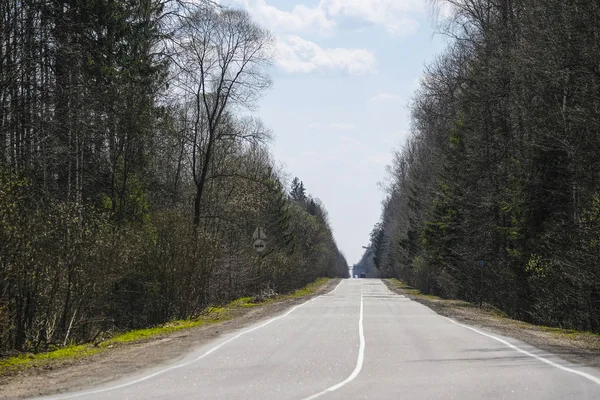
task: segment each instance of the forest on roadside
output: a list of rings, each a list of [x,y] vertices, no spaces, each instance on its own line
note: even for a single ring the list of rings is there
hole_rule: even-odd
[[[450,39],[447,49],[427,68],[411,104],[412,126],[409,140],[396,153],[385,185],[387,193],[380,222],[374,227],[371,239],[375,262],[383,276],[399,278],[426,293],[492,305],[519,319],[540,324],[600,332],[600,23],[600,2],[585,0],[440,0],[433,5],[450,6],[453,12],[449,19],[440,20],[439,31]]]
[[[290,182],[269,151],[270,131],[252,113],[261,95],[272,85],[269,73],[274,54],[274,38],[242,11],[223,8],[209,1],[147,0],[14,0],[0,2],[0,355],[15,351],[42,351],[53,347],[94,340],[112,332],[147,327],[173,320],[195,317],[210,304],[223,304],[235,298],[289,292],[321,277],[348,277],[348,265],[335,243],[323,204],[309,195],[299,179]],[[264,253],[256,254],[252,236],[258,226],[263,228],[267,237]]]

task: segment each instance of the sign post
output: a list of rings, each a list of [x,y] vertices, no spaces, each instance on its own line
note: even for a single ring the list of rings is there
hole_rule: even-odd
[[[254,249],[257,253],[259,257],[258,264],[259,291],[259,296],[262,296],[262,261],[263,257],[262,253],[266,250],[267,243],[266,242],[267,237],[265,232],[263,228],[259,226],[255,230],[252,236]]]
[[[479,295],[479,308],[482,309],[483,291],[483,280],[484,264],[485,264],[483,260],[479,260],[478,259],[477,264],[480,270],[480,276]]]

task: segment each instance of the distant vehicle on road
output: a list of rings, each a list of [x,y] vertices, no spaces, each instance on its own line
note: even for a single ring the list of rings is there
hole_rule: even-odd
[[[366,278],[366,274],[365,273],[361,273],[360,276],[360,278]]]

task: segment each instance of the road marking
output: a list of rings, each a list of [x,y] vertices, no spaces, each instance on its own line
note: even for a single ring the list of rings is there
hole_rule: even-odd
[[[329,295],[335,292],[344,280],[345,279],[341,279],[340,281],[333,290],[323,295],[318,296],[313,299],[313,300],[319,297],[320,297],[324,296]]]
[[[158,371],[129,382],[101,389],[92,390],[59,397],[48,397],[51,399],[69,399],[84,396],[102,393],[127,387],[137,384],[167,372],[187,366],[197,362],[218,350],[227,344],[244,335],[264,327],[275,321],[283,318],[287,316],[297,309],[315,300],[324,295],[319,295],[307,301],[292,308],[284,314],[273,318],[260,325],[241,332],[207,351],[200,356],[190,361],[172,366]],[[333,290],[327,294],[333,293],[340,285],[343,281],[342,279]],[[361,331],[362,329],[362,297],[361,299]]]
[[[363,296],[361,292],[360,310],[359,323],[359,332],[360,344],[358,356],[357,361],[355,368],[349,377],[343,381],[324,390],[302,400],[312,400],[317,398],[325,394],[335,391],[349,383],[355,379],[359,374],[362,368],[364,362],[365,340],[364,336],[363,319]],[[362,290],[362,283],[361,288]]]
[[[600,386],[600,378],[594,376],[586,372],[580,371],[561,365],[546,358],[539,356],[528,351],[520,348],[505,340],[479,330],[464,324],[458,322],[448,317],[444,317],[453,323],[460,326],[497,341],[505,345],[514,350],[552,366],[561,370],[575,374],[587,379]]]

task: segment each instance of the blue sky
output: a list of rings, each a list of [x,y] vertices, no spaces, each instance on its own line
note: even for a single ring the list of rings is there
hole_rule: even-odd
[[[404,143],[410,126],[408,104],[426,64],[444,49],[446,39],[434,34],[434,19],[428,0],[222,0],[221,3],[247,9],[258,23],[271,30],[277,39],[277,58],[273,72],[274,87],[261,99],[257,113],[274,133],[273,153],[292,179],[295,175],[303,181],[309,193],[320,199],[327,209],[337,243],[351,264],[357,262],[369,240],[370,231],[379,218],[384,194],[377,184],[383,181],[394,150]]]

